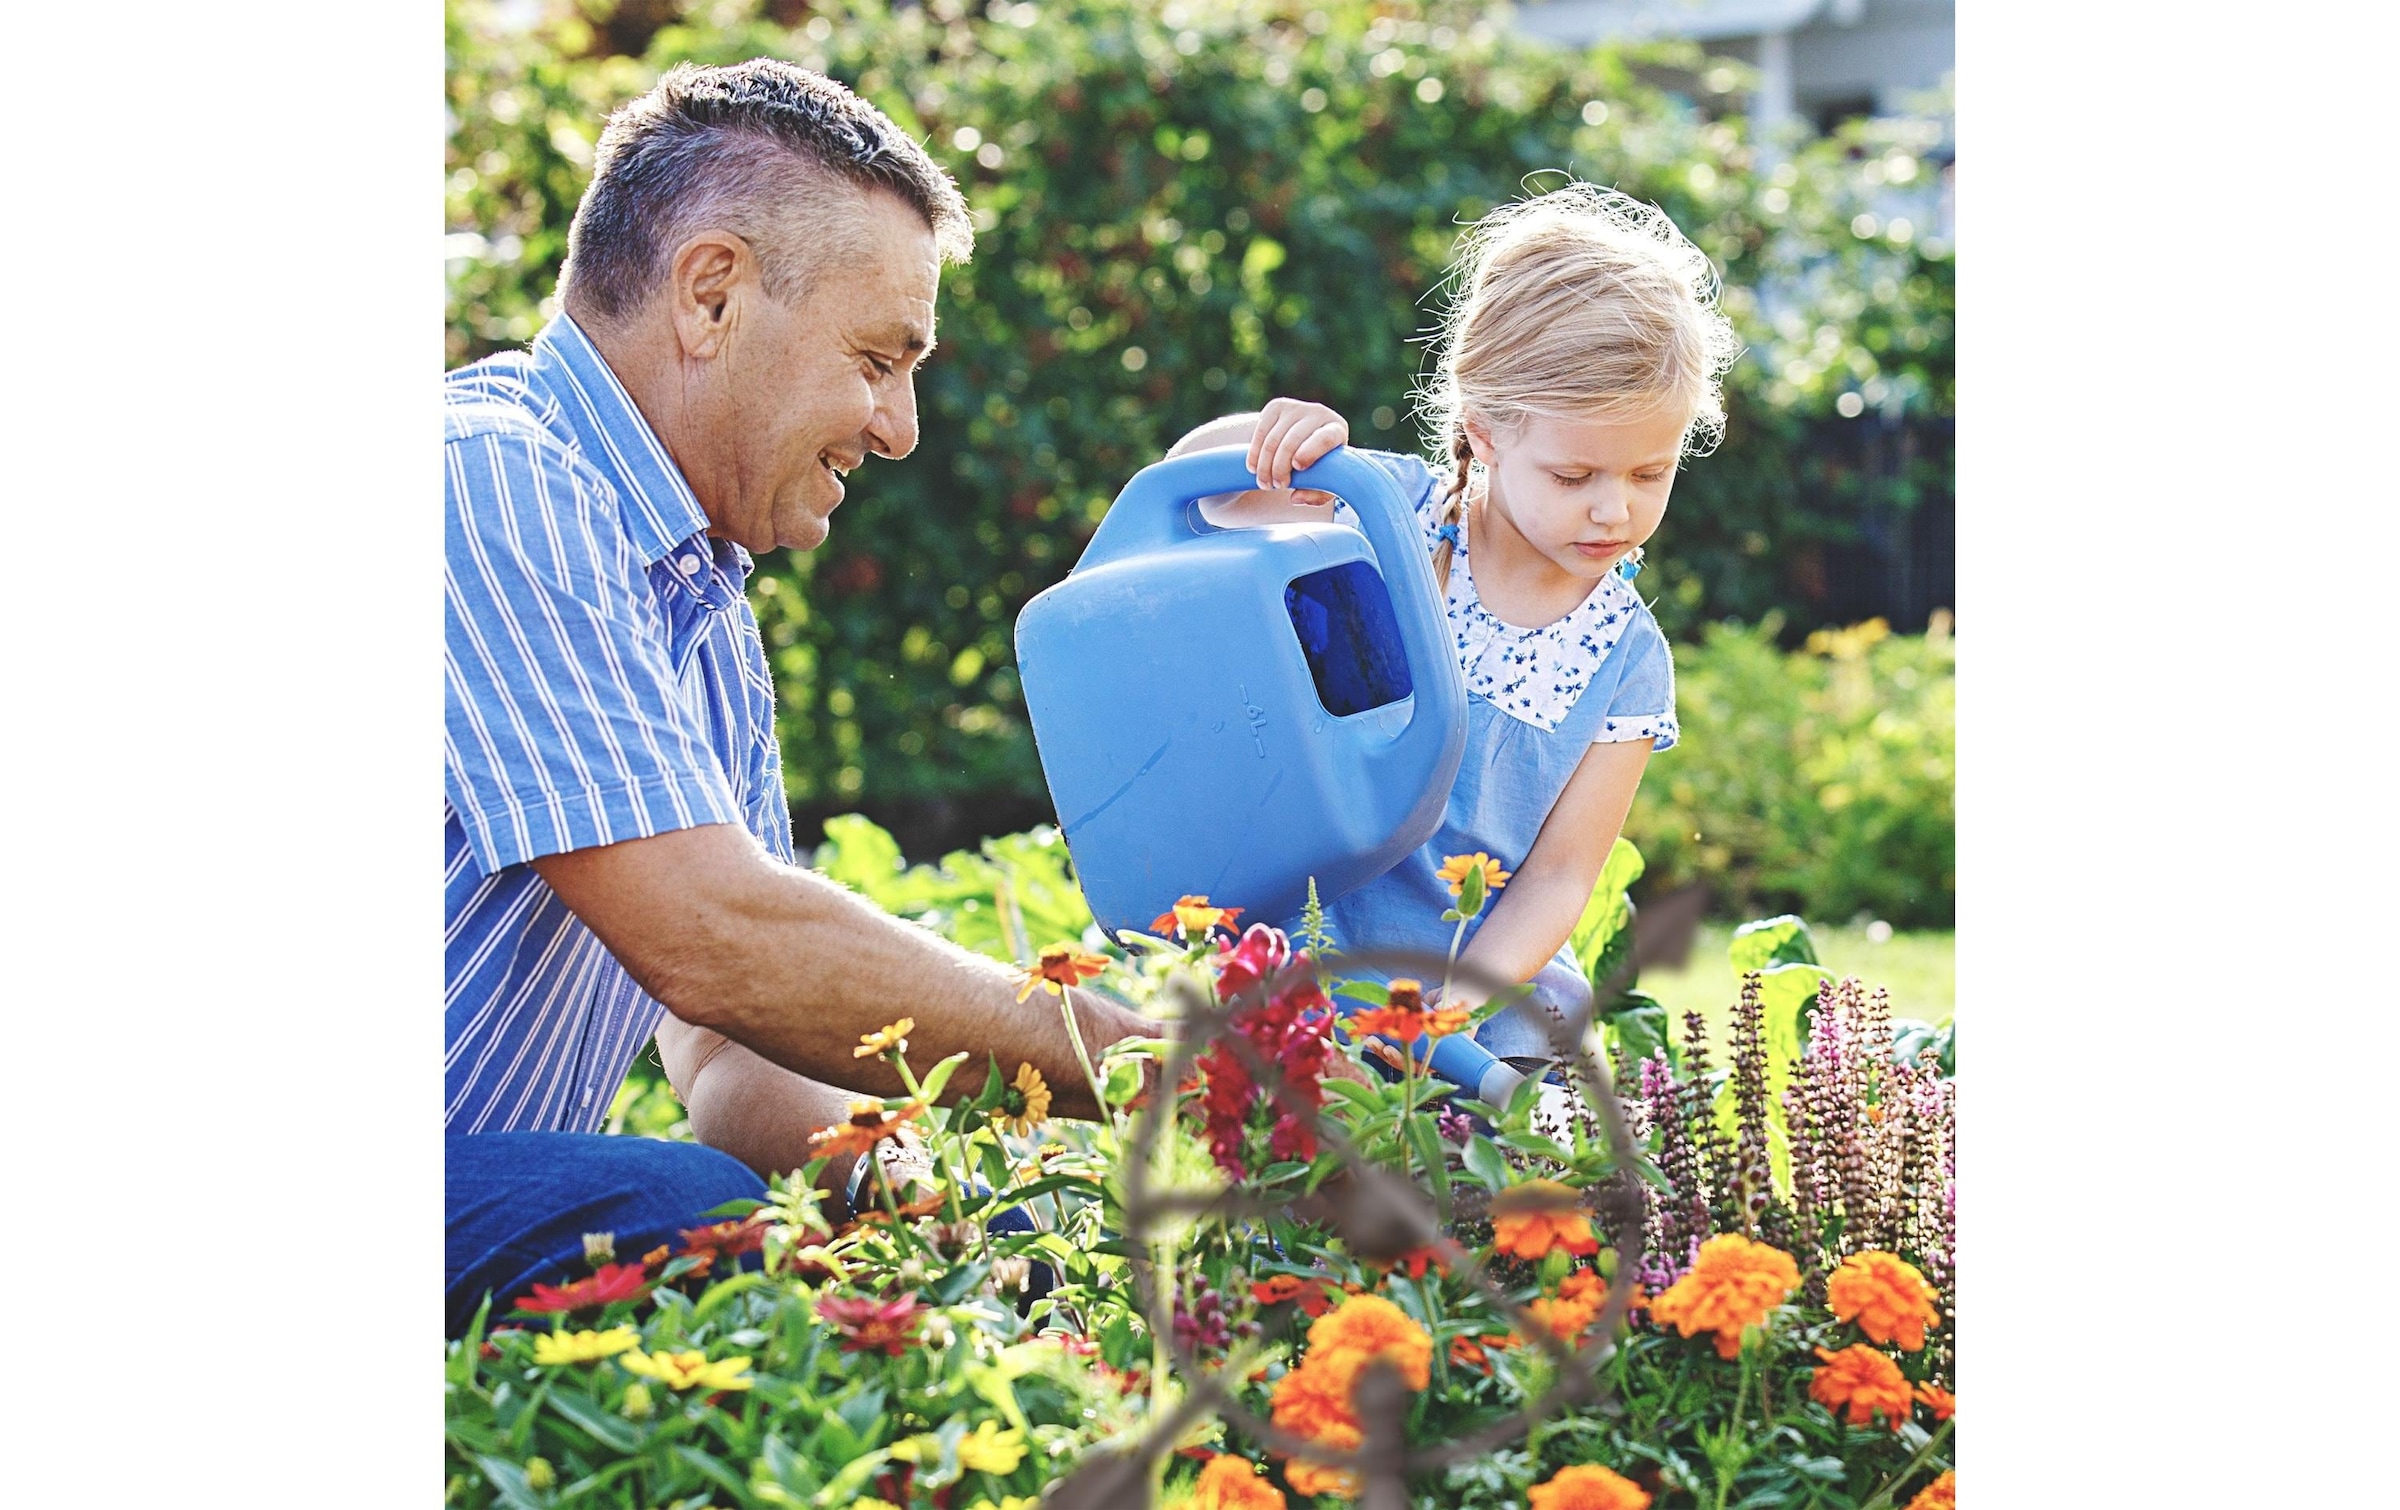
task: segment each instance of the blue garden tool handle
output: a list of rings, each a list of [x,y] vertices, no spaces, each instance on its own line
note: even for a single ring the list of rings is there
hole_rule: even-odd
[[[1392,604],[1415,699],[1408,723],[1373,756],[1381,777],[1408,788],[1424,788],[1436,805],[1447,798],[1448,778],[1464,745],[1465,689],[1449,640],[1442,603],[1412,506],[1387,472],[1344,446],[1293,475],[1290,486],[1331,492],[1350,502],[1372,547]],[[1091,539],[1073,571],[1080,573],[1122,558],[1143,556],[1224,531],[1205,520],[1194,500],[1258,487],[1242,446],[1224,446],[1167,459],[1145,468],[1130,480]]]

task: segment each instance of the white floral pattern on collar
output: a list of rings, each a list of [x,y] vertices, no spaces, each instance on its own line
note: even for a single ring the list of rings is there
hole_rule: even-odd
[[[1612,572],[1603,577],[1581,604],[1547,625],[1528,628],[1504,623],[1483,604],[1474,586],[1466,527],[1462,521],[1447,589],[1446,610],[1468,689],[1509,715],[1545,731],[1553,731],[1564,721],[1609,653],[1642,609],[1631,584]],[[1607,739],[1628,738],[1626,730],[1611,730]]]

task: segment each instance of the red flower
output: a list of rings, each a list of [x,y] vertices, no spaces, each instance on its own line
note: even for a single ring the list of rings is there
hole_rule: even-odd
[[[518,1297],[515,1303],[520,1310],[541,1313],[571,1313],[638,1298],[646,1291],[649,1281],[641,1264],[609,1264],[601,1267],[588,1277],[559,1287],[536,1283],[529,1295]]]
[[[1263,1100],[1275,1110],[1269,1150],[1276,1159],[1310,1160],[1317,1147],[1311,1125],[1282,1098],[1266,1098],[1225,1035],[1239,1034],[1262,1058],[1276,1063],[1290,1100],[1313,1110],[1322,1102],[1321,1078],[1332,1047],[1333,1011],[1303,953],[1294,957],[1282,933],[1254,923],[1238,944],[1220,950],[1217,992],[1228,1001],[1293,970],[1277,994],[1262,1002],[1248,1001],[1236,1007],[1218,1040],[1197,1060],[1203,1083],[1201,1109],[1213,1157],[1228,1176],[1239,1179],[1246,1171],[1242,1158],[1250,1114]]]
[[[1413,1280],[1422,1280],[1429,1267],[1437,1267],[1448,1273],[1447,1266],[1442,1260],[1437,1246],[1427,1245],[1408,1250],[1387,1263],[1377,1265],[1386,1274],[1396,1268],[1402,1270]]]
[[[927,1310],[911,1295],[895,1300],[820,1298],[814,1303],[818,1317],[843,1334],[843,1351],[870,1351],[880,1349],[894,1357],[901,1356],[918,1317]]]

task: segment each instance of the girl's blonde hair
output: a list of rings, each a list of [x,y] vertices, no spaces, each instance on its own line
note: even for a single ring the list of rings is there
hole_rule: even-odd
[[[1724,417],[1719,384],[1743,347],[1717,306],[1718,278],[1708,259],[1661,210],[1613,190],[1578,182],[1495,209],[1469,228],[1450,273],[1451,292],[1434,339],[1436,372],[1416,397],[1431,448],[1453,466],[1439,521],[1454,526],[1463,516],[1473,458],[1465,424],[1470,416],[1492,430],[1506,430],[1534,417],[1611,421],[1676,411],[1687,415],[1681,455],[1704,455],[1721,439]],[[1436,576],[1446,590],[1454,546],[1445,539],[1433,551]]]

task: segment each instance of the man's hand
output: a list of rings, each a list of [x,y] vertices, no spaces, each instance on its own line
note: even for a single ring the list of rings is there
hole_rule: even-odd
[[[1030,1062],[1053,1088],[1060,1114],[1087,1117],[1098,1114],[1067,1035],[1058,998],[1041,989],[1019,1002],[1023,974],[892,917],[835,881],[771,859],[752,836],[732,825],[708,825],[541,858],[533,866],[644,988],[682,1022],[717,1033],[777,1066],[822,1084],[897,1096],[905,1087],[883,1057],[854,1055],[860,1038],[903,1016],[913,1017],[911,1063],[924,1066],[959,1050],[997,1055],[1008,1072]],[[1154,1035],[1155,1023],[1086,991],[1068,997],[1092,1059],[1123,1038]],[[978,1081],[959,1076],[962,1091]]]
[[[1289,488],[1293,472],[1314,464],[1349,439],[1346,419],[1325,405],[1289,398],[1275,398],[1262,409],[1250,439],[1246,463],[1263,488]],[[1318,504],[1330,502],[1332,496],[1312,489],[1296,494],[1299,501]]]

